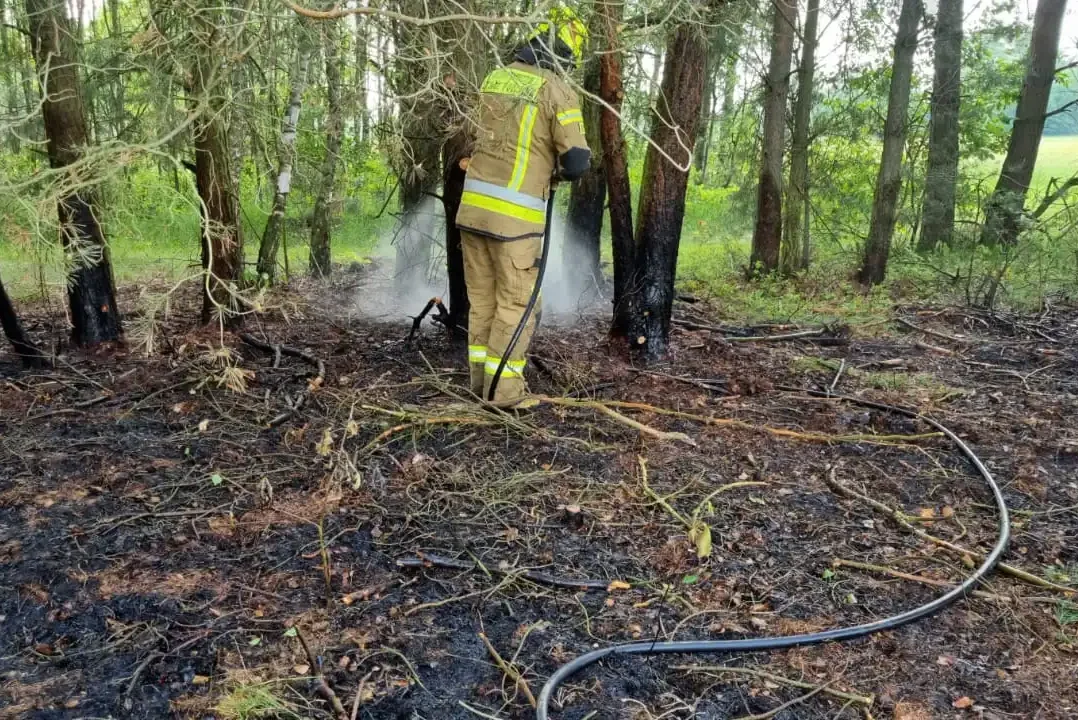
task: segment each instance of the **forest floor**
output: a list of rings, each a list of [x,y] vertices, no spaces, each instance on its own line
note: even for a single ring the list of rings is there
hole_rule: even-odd
[[[609,661],[572,678],[555,696],[554,718],[624,718],[1072,718],[1078,715],[1078,599],[1064,591],[1078,584],[1078,320],[1062,309],[1032,317],[941,307],[895,307],[894,316],[839,341],[738,342],[736,332],[676,328],[670,364],[644,373],[631,367],[600,319],[541,329],[534,347],[533,386],[550,397],[632,401],[645,407],[548,404],[520,419],[483,411],[464,397],[463,351],[427,325],[418,344],[405,344],[409,323],[357,319],[340,309],[364,278],[345,274],[332,289],[294,289],[287,310],[249,321],[247,331],[267,343],[301,349],[309,359],[266,351],[226,334],[227,358],[214,332],[191,327],[196,297],[178,301],[153,358],[125,348],[65,356],[55,370],[25,372],[4,355],[0,367],[0,718],[334,717],[328,696],[339,698],[345,718],[450,720],[532,717],[529,699],[558,666],[588,650],[628,640],[750,637],[808,632],[870,621],[919,605],[961,580],[997,536],[990,491],[954,447],[921,422],[777,387],[821,388],[920,409],[963,436],[997,477],[1015,516],[1008,562],[1040,578],[1038,585],[996,572],[977,595],[917,624],[854,642],[748,655],[635,657]],[[952,554],[829,484],[829,479],[903,512],[919,529],[971,549],[968,556]],[[707,307],[678,303],[677,317],[707,325],[719,322]],[[663,438],[623,423],[626,417],[668,434]],[[39,335],[46,321],[31,310],[26,323]],[[789,328],[759,327],[741,333],[788,333]]]

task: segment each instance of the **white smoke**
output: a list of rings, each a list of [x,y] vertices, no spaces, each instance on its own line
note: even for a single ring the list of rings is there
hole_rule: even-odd
[[[432,296],[442,297],[448,305],[448,282],[445,263],[445,218],[443,206],[436,198],[426,196],[416,209],[403,218],[396,228],[380,240],[374,252],[379,261],[377,271],[368,275],[354,302],[355,312],[362,317],[386,321],[403,320],[418,313]],[[573,237],[563,217],[556,213],[552,223],[552,242],[542,289],[542,325],[567,327],[605,308],[594,282],[583,273],[571,269],[585,266],[588,255],[577,238]]]

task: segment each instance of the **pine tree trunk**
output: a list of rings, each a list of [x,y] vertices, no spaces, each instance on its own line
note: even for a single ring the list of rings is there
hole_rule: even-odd
[[[891,243],[896,223],[897,204],[902,185],[902,162],[908,130],[908,114],[914,56],[917,48],[919,22],[922,15],[921,0],[903,0],[896,37],[881,160],[875,190],[869,234],[864,251],[864,256],[858,279],[864,285],[878,284],[885,279]]]
[[[119,340],[122,332],[120,316],[116,306],[114,285],[108,249],[100,223],[101,213],[95,189],[69,177],[75,187],[65,189],[58,203],[60,235],[65,251],[69,281],[67,290],[73,342],[79,346]],[[58,170],[68,166],[80,159],[84,148],[90,144],[74,40],[63,3],[58,0],[25,0],[35,60],[39,69],[42,98],[41,106],[51,168]]]
[[[368,20],[356,15],[355,20],[356,25],[354,34],[355,78],[354,133],[356,133],[360,142],[367,142],[369,138],[369,130],[370,114],[367,107],[368,91],[368,31]]]
[[[330,210],[336,179],[336,167],[342,144],[343,134],[343,118],[341,98],[341,64],[339,46],[339,20],[332,20],[323,25],[327,98],[326,135],[326,150],[321,169],[319,186],[312,215],[309,266],[310,274],[319,277],[327,277],[331,271],[331,236],[332,220]]]
[[[608,194],[614,277],[613,314],[611,332],[616,335],[628,336],[632,321],[631,297],[636,275],[636,247],[633,233],[632,212],[632,194],[628,172],[625,143],[619,116],[604,107],[601,112],[600,131],[605,176]],[[616,0],[597,0],[597,12],[601,13],[605,52],[600,57],[600,97],[614,110],[620,112],[625,94],[623,88],[621,41],[618,32],[624,9],[623,3]]]
[[[9,31],[7,15],[7,0],[0,0],[0,84],[4,88],[7,111],[10,115],[17,117],[17,110],[20,103],[18,95],[18,80],[15,73],[17,60],[13,55],[13,50],[9,43]],[[8,150],[13,154],[20,152],[21,144],[17,125],[12,125],[6,133]]]
[[[220,49],[214,41],[216,29],[203,18],[198,24],[199,36],[203,39],[191,73],[191,94],[193,102],[202,102],[205,106],[194,124],[195,175],[201,211],[201,260],[205,278],[201,319],[204,324],[218,317],[229,326],[238,325],[236,290],[242,276],[243,246],[237,199],[231,168],[229,134],[223,120],[224,100],[220,93],[227,92],[227,84],[222,75],[225,69],[215,51]]]
[[[758,187],[756,218],[750,261],[750,274],[774,272],[779,266],[782,227],[783,181],[783,160],[786,105],[793,48],[796,5],[792,0],[774,0],[772,23],[772,46],[764,100],[762,155]]]
[[[809,0],[804,25],[800,66],[798,70],[798,92],[795,104],[790,166],[790,179],[787,195],[786,223],[782,242],[781,265],[783,273],[791,274],[808,266],[810,254],[810,232],[808,221],[810,203],[809,188],[809,164],[810,130],[814,88],[815,60],[820,0]]]
[[[257,268],[260,279],[271,284],[275,282],[277,267],[277,254],[283,232],[288,198],[291,188],[292,174],[295,157],[295,142],[303,95],[306,87],[309,64],[313,48],[308,35],[310,30],[301,18],[296,25],[296,53],[290,80],[290,91],[282,125],[278,151],[278,169],[272,207],[261,240]]]
[[[1008,149],[994,192],[987,205],[981,240],[984,244],[1016,243],[1021,227],[1025,201],[1033,174],[1044,127],[1054,77],[1066,0],[1039,0],[1034,19],[1028,64],[1012,127]]]
[[[726,64],[731,32],[726,18],[721,18],[709,30],[709,57],[705,77],[704,95],[701,105],[701,116],[697,126],[693,162],[696,173],[696,183],[704,184],[706,178],[719,80],[719,76]]]
[[[646,363],[662,360],[667,353],[679,243],[682,227],[689,172],[677,167],[650,145],[645,158],[636,231],[637,267],[640,280],[632,303],[634,311],[631,347],[635,356]],[[692,142],[699,119],[708,54],[707,38],[699,25],[686,23],[679,26],[669,38],[660,99],[653,112],[651,136],[655,144],[671,158],[689,169],[692,159]]]
[[[20,359],[24,367],[31,368],[45,367],[49,364],[45,355],[38,349],[24,332],[14,307],[8,295],[1,279],[0,280],[0,326],[11,344],[16,354]]]
[[[922,211],[922,225],[916,249],[922,253],[929,253],[941,244],[952,245],[955,216],[956,189],[959,164],[959,119],[961,88],[961,53],[963,38],[963,0],[940,0],[935,31],[934,60],[934,77],[930,108],[930,136]]]
[[[573,182],[569,200],[567,221],[569,232],[563,247],[563,263],[571,276],[570,288],[581,291],[580,303],[587,304],[592,302],[603,285],[600,261],[604,208],[606,197],[606,180],[604,172],[600,133],[601,105],[584,95],[582,99],[585,132],[591,152],[591,167],[584,176]],[[600,91],[600,59],[593,53],[585,65],[584,90],[597,96]],[[593,33],[597,38],[600,31],[598,27],[592,27]]]

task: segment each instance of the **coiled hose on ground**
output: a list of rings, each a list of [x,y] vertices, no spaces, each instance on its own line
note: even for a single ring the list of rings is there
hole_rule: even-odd
[[[865,624],[814,633],[775,637],[728,640],[696,640],[661,642],[636,642],[612,646],[584,654],[559,668],[548,680],[542,689],[537,702],[536,720],[548,720],[552,696],[561,684],[590,665],[612,656],[664,654],[712,654],[766,651],[856,639],[872,634],[895,629],[933,615],[963,597],[990,573],[999,562],[1007,547],[1010,537],[1009,513],[1000,488],[988,469],[968,445],[944,425],[915,411],[847,396],[780,386],[780,390],[806,393],[921,420],[942,433],[956,445],[984,479],[993,494],[998,514],[998,537],[993,548],[978,568],[959,585],[933,601],[891,617]]]

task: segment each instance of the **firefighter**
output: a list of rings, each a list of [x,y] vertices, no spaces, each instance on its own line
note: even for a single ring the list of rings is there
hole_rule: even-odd
[[[543,23],[515,53],[513,62],[490,73],[482,83],[475,144],[471,157],[461,162],[468,172],[456,223],[461,230],[466,283],[470,305],[469,324],[469,360],[472,392],[485,399],[514,331],[519,324],[537,278],[537,262],[541,252],[547,202],[554,181],[576,179],[585,173],[591,164],[578,97],[563,78],[579,62],[588,36],[584,25],[570,10],[553,11],[550,22]],[[533,314],[507,362],[495,388],[494,404],[503,407],[526,406],[525,355],[535,324]]]

